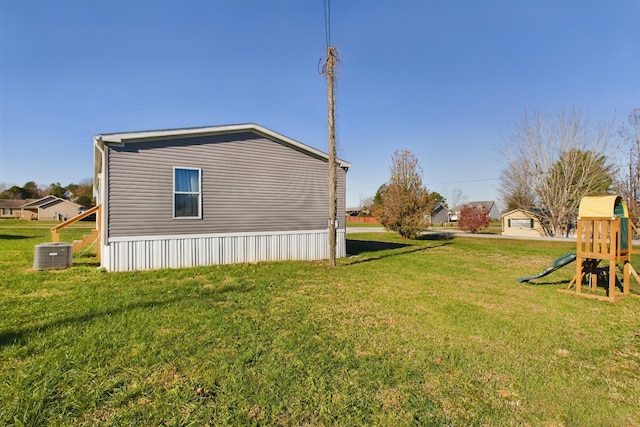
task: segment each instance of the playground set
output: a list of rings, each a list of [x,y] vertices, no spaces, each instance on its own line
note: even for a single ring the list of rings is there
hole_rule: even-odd
[[[619,195],[605,195],[584,197],[581,201],[578,214],[576,239],[577,243],[576,252],[569,252],[556,259],[550,267],[535,275],[519,278],[517,283],[522,283],[545,276],[559,269],[576,261],[576,274],[565,291],[569,291],[574,287],[577,295],[614,302],[630,295],[630,278],[632,274],[640,284],[640,278],[631,264],[632,248],[632,231],[636,229],[629,217],[626,203]],[[607,282],[606,295],[597,294],[598,282],[600,275]],[[616,289],[619,282],[617,272],[618,268],[622,274],[621,290]],[[608,268],[597,268],[601,261],[608,261]]]

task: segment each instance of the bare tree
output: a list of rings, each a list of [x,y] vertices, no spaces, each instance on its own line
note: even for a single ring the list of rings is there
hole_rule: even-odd
[[[501,179],[503,184],[501,192],[503,204],[507,209],[509,211],[519,208],[530,208],[536,206],[536,198],[532,187],[519,185],[523,180],[519,175],[521,174],[521,170],[516,162],[513,161],[503,170]]]
[[[613,171],[612,165],[607,156],[611,124],[600,122],[594,125],[587,120],[581,112],[573,109],[561,111],[555,114],[545,114],[538,110],[525,112],[515,125],[512,135],[506,139],[502,151],[504,166],[501,179],[502,183],[501,193],[504,201],[510,208],[527,208],[537,215],[546,233],[553,236],[568,232],[571,221],[575,218],[580,201],[585,196],[605,193],[611,188]]]
[[[463,204],[467,202],[467,199],[463,192],[461,188],[456,188],[452,190],[452,195],[450,199],[450,207],[456,207]]]
[[[362,198],[361,196],[360,203],[359,207],[360,209],[360,216],[370,216],[373,203],[373,196]]]
[[[428,216],[432,209],[428,191],[423,185],[421,176],[422,170],[417,159],[413,153],[405,149],[395,151],[392,157],[392,163],[390,168],[391,176],[386,186],[381,186],[376,195],[374,207],[374,216],[388,229],[398,232],[403,238],[414,238],[429,226]]]
[[[637,224],[640,219],[640,114],[640,108],[635,108],[628,116],[626,121],[622,124],[618,133],[627,146],[620,152],[628,153],[628,157],[623,160],[615,184],[615,189],[626,201],[631,215]]]

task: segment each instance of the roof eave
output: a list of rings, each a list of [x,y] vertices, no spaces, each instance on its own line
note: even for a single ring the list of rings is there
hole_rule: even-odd
[[[252,123],[248,124],[243,124],[187,128],[132,132],[104,134],[99,134],[94,137],[96,141],[105,144],[121,144],[166,138],[178,136],[193,135],[221,134],[248,131],[252,131],[262,135],[268,138],[277,140],[296,148],[318,158],[328,160],[328,154],[281,134],[259,125]],[[339,166],[348,169],[353,165],[341,159],[337,159]]]

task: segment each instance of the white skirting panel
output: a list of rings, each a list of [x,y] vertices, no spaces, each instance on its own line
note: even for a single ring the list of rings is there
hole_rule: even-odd
[[[316,260],[329,258],[328,241],[328,234],[326,230],[263,233],[246,235],[238,234],[227,234],[182,236],[139,236],[128,238],[111,239],[108,244],[102,246],[102,267],[109,271],[122,271],[145,270],[168,268],[182,268],[223,264],[268,261],[293,260]],[[337,257],[346,257],[345,229],[337,230]]]

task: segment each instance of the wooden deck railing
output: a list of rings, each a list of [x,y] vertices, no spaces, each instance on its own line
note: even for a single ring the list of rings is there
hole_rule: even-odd
[[[98,205],[91,208],[86,211],[79,214],[78,215],[51,228],[52,242],[59,242],[59,231],[64,228],[94,213],[97,213],[96,218],[96,229],[100,230],[101,210],[101,205]]]

